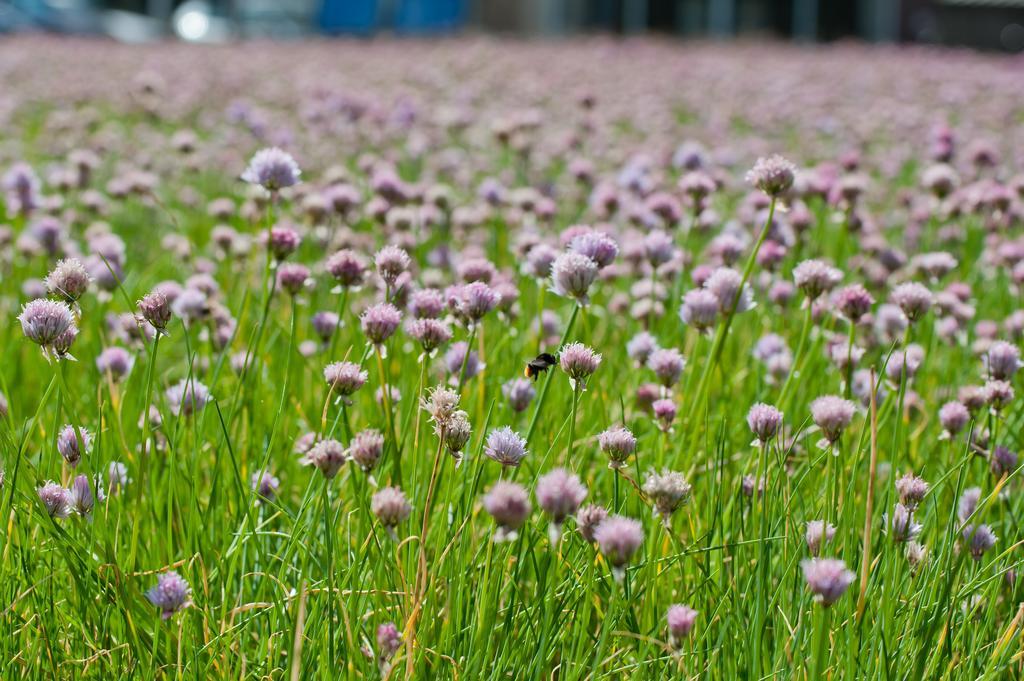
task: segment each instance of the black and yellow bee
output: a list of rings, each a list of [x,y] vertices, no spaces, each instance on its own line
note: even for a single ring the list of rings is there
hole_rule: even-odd
[[[546,371],[557,362],[556,358],[552,355],[548,353],[541,353],[534,359],[527,363],[524,372],[524,376],[531,379],[536,380],[540,374]]]

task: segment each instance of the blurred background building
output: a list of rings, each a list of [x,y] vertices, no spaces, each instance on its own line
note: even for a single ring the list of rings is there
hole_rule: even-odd
[[[441,34],[455,32],[489,32],[553,38],[583,33],[652,34],[687,37],[772,37],[810,42],[852,38],[875,42],[922,42],[1015,52],[1024,51],[1024,0],[0,0],[0,32],[39,30],[106,34],[121,40],[142,41],[173,35],[188,41],[216,41],[255,36],[295,38],[311,35]]]

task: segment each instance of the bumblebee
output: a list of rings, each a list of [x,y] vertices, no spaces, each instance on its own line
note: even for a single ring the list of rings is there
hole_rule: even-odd
[[[547,370],[557,362],[556,358],[552,355],[548,353],[541,353],[534,359],[527,363],[524,372],[524,376],[536,381],[539,375]]]

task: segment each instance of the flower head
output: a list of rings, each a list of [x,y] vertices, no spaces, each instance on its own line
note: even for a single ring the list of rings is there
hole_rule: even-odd
[[[484,449],[485,455],[503,465],[512,467],[518,466],[527,454],[526,448],[527,444],[526,440],[508,426],[504,426],[491,431],[488,435]]]
[[[607,518],[600,523],[594,531],[594,537],[602,553],[612,566],[617,578],[624,575],[624,567],[643,542],[644,532],[641,523],[637,520],[619,515],[615,515]]]
[[[175,572],[171,571],[160,575],[155,586],[146,593],[147,598],[150,602],[161,610],[162,619],[168,619],[180,610],[191,603],[189,599],[191,591],[189,584]]]
[[[627,459],[635,452],[637,441],[632,432],[622,426],[615,426],[604,431],[598,435],[598,441],[600,448],[610,459],[609,467],[614,468],[619,468],[623,467]]]
[[[498,531],[495,536],[495,541],[509,541],[515,538],[518,530],[524,523],[530,514],[531,506],[526,489],[517,483],[506,481],[498,481],[491,488],[484,497],[483,502],[484,508],[494,519],[498,525]]]
[[[796,172],[796,165],[778,155],[758,158],[753,167],[746,175],[747,182],[768,195],[774,197],[778,196],[786,192],[793,184]]]
[[[819,602],[825,607],[829,607],[839,599],[846,591],[855,578],[855,574],[847,568],[844,561],[837,559],[814,558],[802,561],[801,565],[808,587],[815,595],[815,600]]]
[[[562,348],[559,354],[559,361],[561,369],[575,382],[585,385],[586,380],[596,371],[603,357],[582,343],[570,343]]]
[[[45,349],[51,346],[63,335],[75,326],[74,315],[66,303],[43,299],[36,299],[26,304],[18,318],[25,336]]]
[[[47,288],[51,294],[59,296],[68,302],[77,301],[86,291],[91,281],[91,276],[80,260],[73,258],[58,261],[56,266],[48,275],[45,281]]]
[[[58,436],[57,443],[57,447],[58,451],[68,464],[73,467],[77,466],[83,455],[87,453],[91,449],[92,439],[91,435],[83,428],[77,428],[72,425],[65,425]],[[81,442],[78,436],[79,431],[81,434]]]
[[[689,500],[692,488],[681,473],[668,470],[664,470],[661,474],[652,471],[648,472],[642,487],[644,493],[650,498],[654,505],[656,515],[660,515],[667,524],[670,515],[680,506],[686,504]]]
[[[378,519],[390,532],[410,515],[412,508],[404,492],[399,487],[385,487],[374,494],[371,500],[371,510]]]
[[[805,539],[809,551],[812,556],[819,556],[824,545],[831,542],[835,535],[837,529],[833,525],[822,520],[814,520],[806,522]]]
[[[47,481],[43,486],[39,487],[37,491],[40,499],[48,514],[51,518],[60,519],[67,518],[70,514],[72,510],[72,499],[70,491],[55,482]]]
[[[774,438],[782,425],[783,413],[773,406],[761,403],[755,403],[747,413],[747,422],[750,429],[761,444],[766,444]]]
[[[316,443],[308,450],[303,458],[302,462],[315,467],[328,479],[335,477],[346,461],[346,450],[339,441],[332,439],[325,439]]]
[[[359,365],[352,362],[343,361],[329,364],[324,368],[323,374],[326,381],[333,391],[339,395],[347,398],[364,386],[368,379],[368,372],[361,369]]]
[[[383,435],[377,429],[366,429],[356,434],[350,443],[346,454],[364,471],[369,472],[376,465],[383,452],[385,440]]]
[[[276,146],[259,150],[251,159],[248,166],[240,178],[251,184],[259,185],[272,192],[298,184],[300,180],[301,171],[291,155]]]
[[[537,503],[552,518],[552,522],[560,526],[568,516],[574,514],[587,496],[587,491],[577,475],[563,468],[556,468],[538,479],[536,490]]]
[[[811,411],[814,422],[821,430],[826,440],[829,445],[835,444],[851,422],[855,411],[855,405],[848,400],[835,396],[825,396],[818,398],[811,403]]]
[[[193,379],[184,379],[167,389],[166,394],[168,405],[174,415],[179,416],[189,416],[203,409],[211,397],[209,390],[204,384]]]
[[[589,301],[588,291],[598,275],[598,265],[590,258],[585,255],[572,251],[568,251],[558,256],[551,265],[551,275],[554,293],[562,296],[575,299],[580,305],[586,305]]]
[[[392,303],[379,303],[366,309],[361,316],[361,324],[363,332],[374,345],[381,346],[395,331],[401,322],[402,314]]]
[[[670,640],[673,646],[679,647],[686,638],[690,635],[699,612],[689,606],[676,604],[669,607],[666,616]]]

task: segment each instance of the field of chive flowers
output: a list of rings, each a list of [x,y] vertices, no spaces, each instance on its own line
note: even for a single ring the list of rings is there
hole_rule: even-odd
[[[1013,679],[1024,673],[1024,586],[1020,583],[1022,403],[1016,397],[1024,323],[1024,76],[1017,61],[949,51],[585,41],[552,45],[480,40],[132,47],[31,37],[0,42],[0,458],[0,679]]]

